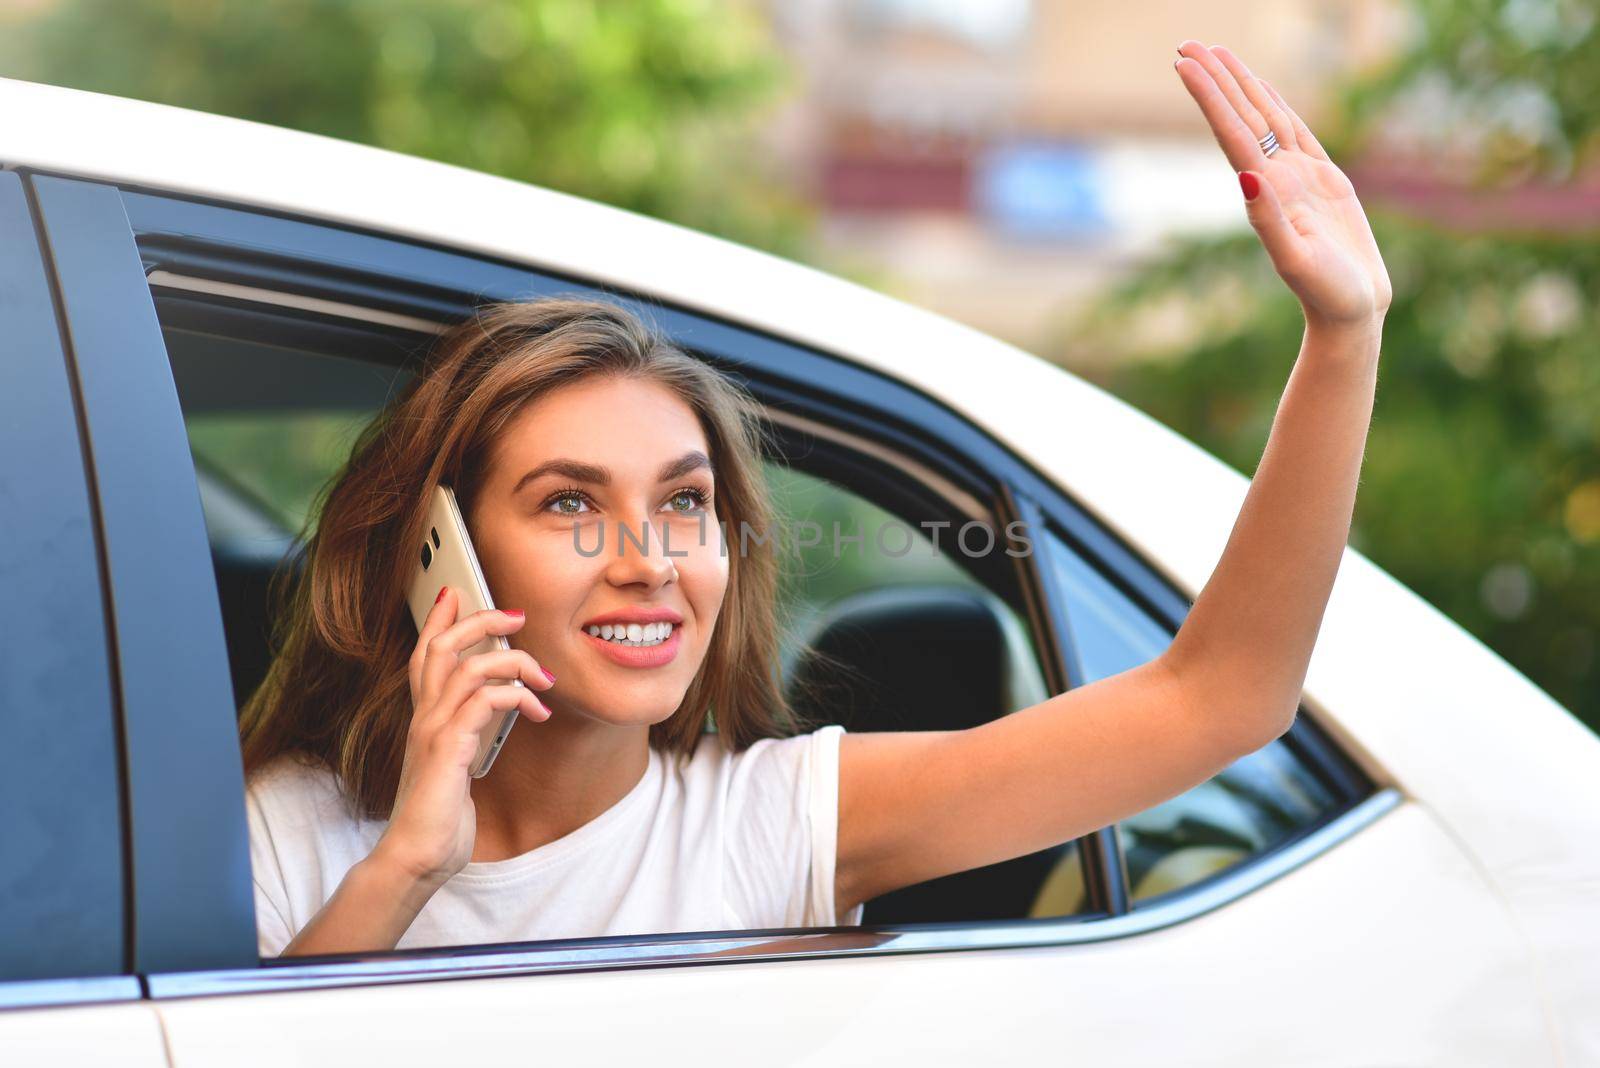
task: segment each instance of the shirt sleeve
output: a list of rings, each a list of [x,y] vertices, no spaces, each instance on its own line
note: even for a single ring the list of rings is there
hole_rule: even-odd
[[[728,848],[724,889],[728,904],[748,928],[827,927],[861,922],[859,907],[843,920],[836,916],[834,897],[838,802],[838,748],[843,726],[830,725],[808,735],[757,741],[738,757],[728,784],[725,839]]]
[[[835,897],[835,881],[838,833],[839,750],[844,729],[841,725],[829,725],[811,734],[809,809],[811,868],[807,921],[804,926],[827,926],[858,925],[861,921],[862,905],[855,906],[845,917],[837,915]]]
[[[292,939],[293,933],[287,917],[289,910],[287,890],[276,850],[259,800],[254,790],[246,790],[246,802],[258,942],[258,953],[261,958],[277,957]]]

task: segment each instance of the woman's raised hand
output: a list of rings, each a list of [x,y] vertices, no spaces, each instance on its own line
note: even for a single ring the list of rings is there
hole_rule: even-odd
[[[1247,195],[1253,180],[1260,192],[1247,202],[1247,214],[1278,273],[1299,299],[1309,324],[1366,327],[1383,317],[1392,299],[1392,286],[1367,219],[1350,181],[1328,156],[1308,127],[1272,87],[1254,77],[1243,63],[1223,46],[1206,46],[1191,40],[1181,44],[1175,69],[1202,111],[1226,157],[1240,175]],[[1268,158],[1258,142],[1270,131],[1276,134],[1279,149]]]
[[[533,657],[521,649],[493,650],[461,658],[460,653],[489,635],[514,633],[526,622],[522,614],[486,609],[456,621],[458,594],[447,587],[426,618],[408,667],[413,708],[396,798],[388,825],[374,850],[397,871],[423,884],[440,885],[469,862],[475,838],[475,808],[470,795],[470,767],[476,753],[480,731],[502,711],[516,708],[531,721],[544,721],[551,713],[532,692],[554,684]],[[488,686],[487,679],[521,679],[522,687],[508,683]]]

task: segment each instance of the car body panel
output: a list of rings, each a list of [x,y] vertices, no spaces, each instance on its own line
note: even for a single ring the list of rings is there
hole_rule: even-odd
[[[73,1005],[0,1011],[0,1062],[13,1066],[47,1065],[51,1068],[101,1068],[111,1064],[123,1068],[165,1068],[170,1064],[156,1008],[150,1002],[94,1005]]]
[[[1202,589],[1225,545],[1249,484],[1244,476],[1127,404],[1032,355],[958,324],[806,267],[658,221],[490,175],[322,137],[176,108],[0,79],[0,103],[10,118],[0,137],[0,162],[185,194],[381,232],[587,279],[755,327],[907,381],[990,431],[1123,539],[1188,597]],[[1346,550],[1308,671],[1304,706],[1380,784],[1393,784],[1424,805],[1470,863],[1478,865],[1537,954],[1536,977],[1562,1023],[1567,1056],[1600,1062],[1600,1020],[1587,995],[1600,988],[1600,852],[1590,848],[1600,816],[1600,740],[1505,661],[1354,550]]]
[[[962,1065],[1037,1057],[1053,1063],[1078,1055],[1096,1064],[1269,1064],[1348,1066],[1352,1064],[1540,1065],[1556,1063],[1523,946],[1501,905],[1424,807],[1404,803],[1349,839],[1242,900],[1186,922],[1144,934],[1070,946],[729,964],[428,982],[265,994],[167,1000],[159,1004],[176,1068],[261,1064],[342,1065],[369,1053],[373,1035],[383,1035],[388,1065],[424,1065],[520,1055],[560,1062],[812,1064],[904,1062]],[[1429,874],[1391,884],[1373,875],[1419,865]],[[1352,945],[1382,947],[1381,956],[1353,960]]]

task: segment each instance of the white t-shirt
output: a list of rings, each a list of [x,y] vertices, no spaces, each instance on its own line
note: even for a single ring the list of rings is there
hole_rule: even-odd
[[[715,734],[704,735],[690,758],[652,751],[642,779],[611,808],[560,839],[506,860],[469,863],[435,893],[397,944],[397,949],[614,935],[859,924],[861,907],[838,919],[834,901],[840,725],[789,738],[759,740],[741,753],[730,753]],[[284,754],[250,776],[247,801],[260,956],[275,957],[331,897],[350,868],[370,854],[388,822],[352,819],[331,772]]]

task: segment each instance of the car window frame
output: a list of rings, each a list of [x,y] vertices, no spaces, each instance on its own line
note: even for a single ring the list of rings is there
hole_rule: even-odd
[[[129,966],[128,861],[123,822],[124,792],[115,698],[115,660],[110,637],[92,471],[86,460],[67,346],[58,316],[53,273],[25,179],[13,171],[0,171],[0,305],[0,337],[5,337],[6,390],[0,392],[0,451],[16,461],[5,478],[9,516],[3,548],[11,565],[7,622],[0,650],[0,794],[12,825],[0,849],[0,889],[17,887],[25,876],[50,879],[50,891],[0,902],[7,960],[0,965],[0,1009],[136,1000],[142,991]],[[28,848],[40,839],[21,833],[24,818],[44,838],[50,866]],[[24,698],[49,693],[48,704]]]
[[[1338,818],[1350,808],[1381,791],[1359,765],[1342,753],[1318,724],[1316,715],[1301,707],[1288,731],[1278,739],[1290,756],[1331,793],[1332,803],[1321,815],[1280,838],[1266,848],[1207,877],[1166,892],[1134,901],[1125,855],[1121,848],[1121,820],[1110,828],[1118,840],[1117,871],[1113,874],[1114,912],[1148,911],[1215,880],[1220,880],[1279,849],[1287,848]],[[1105,539],[1095,525],[1076,522],[1068,510],[1056,515],[1043,515],[1030,527],[1059,542],[1063,551],[1075,555],[1082,566],[1090,568],[1129,601],[1132,609],[1170,635],[1175,635],[1192,604],[1145,563],[1114,539]],[[1062,625],[1073,632],[1076,628],[1071,596],[1059,571],[1046,563],[1042,567],[1045,581],[1055,587],[1066,618]],[[1093,545],[1117,559],[1117,566],[1095,556]],[[1079,677],[1089,681],[1086,671],[1079,667]]]
[[[200,279],[225,286],[242,301],[332,300],[361,315],[446,323],[460,314],[462,300],[525,299],[553,292],[580,292],[633,302],[679,343],[738,377],[767,404],[825,422],[923,462],[951,486],[994,502],[997,519],[1072,522],[1130,561],[1137,558],[1035,469],[937,399],[847,360],[739,324],[598,284],[400,237],[154,190],[79,182],[121,199],[123,230],[101,218],[102,239],[137,248],[140,271],[118,278],[124,290],[142,286],[151,312],[139,326],[161,341],[150,286],[178,291]],[[1096,832],[1083,851],[1093,911],[1068,917],[900,927],[789,929],[610,938],[257,960],[253,907],[248,911],[249,957],[220,967],[163,967],[141,972],[151,998],[445,978],[725,961],[1053,945],[1098,941],[1174,923],[1219,906],[1327,849],[1394,806],[1398,794],[1369,797],[1308,837],[1229,878],[1155,911],[1114,914],[1103,886],[1118,859],[1113,833]],[[1015,568],[1032,635],[1061,615],[1059,595],[1026,557],[993,564]],[[1062,644],[1068,631],[1060,627],[1036,650],[1052,689],[1075,684]],[[213,574],[207,623],[223,678],[227,667]],[[237,796],[241,838],[217,852],[221,858],[246,845],[241,779]],[[175,398],[162,414],[164,433],[183,433]],[[197,501],[187,515],[189,538],[206,536]],[[230,715],[228,745],[236,767],[239,751]],[[828,390],[814,385],[821,369],[831,378]],[[918,489],[903,479],[901,493]]]
[[[244,940],[241,921],[254,918],[245,820],[242,805],[194,804],[194,798],[242,797],[243,777],[235,727],[207,710],[232,705],[219,602],[190,454],[151,295],[120,191],[113,185],[27,171],[26,175],[55,277],[59,306],[91,469],[110,611],[126,801],[130,967],[136,974],[233,966],[255,942]],[[209,865],[184,863],[194,853],[211,859]]]

